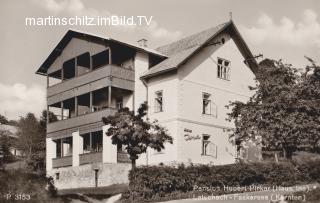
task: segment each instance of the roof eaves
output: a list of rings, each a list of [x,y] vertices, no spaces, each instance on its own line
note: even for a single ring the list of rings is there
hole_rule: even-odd
[[[147,79],[151,77],[156,76],[160,74],[166,73],[177,69],[177,67],[175,66],[170,68],[162,70],[161,70],[157,72],[144,75],[141,76],[140,79]]]
[[[193,51],[193,52],[177,65],[177,68],[187,62],[187,60],[189,60],[194,54],[198,52],[204,47],[213,39],[224,30],[230,25],[232,24],[232,21],[227,22],[225,25],[224,25],[213,35],[207,40],[205,42],[198,46],[198,48]]]

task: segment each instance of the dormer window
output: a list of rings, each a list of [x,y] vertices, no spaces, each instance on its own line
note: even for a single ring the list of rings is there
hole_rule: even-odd
[[[222,58],[218,58],[217,69],[217,77],[221,79],[228,80],[230,80],[230,64],[231,62],[227,60]]]

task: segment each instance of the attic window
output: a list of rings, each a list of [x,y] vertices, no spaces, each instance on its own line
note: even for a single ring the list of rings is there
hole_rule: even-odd
[[[103,51],[92,56],[92,69],[96,69],[101,67],[102,66],[109,64],[109,50],[104,50],[106,51]]]
[[[222,58],[218,58],[217,69],[217,77],[225,80],[230,80],[230,64],[231,62],[227,60]]]

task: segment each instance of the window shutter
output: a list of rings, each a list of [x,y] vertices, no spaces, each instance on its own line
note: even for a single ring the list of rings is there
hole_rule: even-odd
[[[217,158],[217,145],[216,145],[213,143],[209,143],[207,147],[207,155],[213,156],[213,157]]]
[[[217,105],[215,103],[211,102],[211,114],[215,117],[217,118]]]

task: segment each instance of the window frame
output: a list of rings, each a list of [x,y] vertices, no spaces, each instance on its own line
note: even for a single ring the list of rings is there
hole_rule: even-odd
[[[202,136],[201,145],[201,149],[202,147],[201,151],[202,151],[201,155],[206,156],[210,156],[207,151],[207,149],[208,145],[212,142],[209,140],[211,136],[208,134],[203,134]],[[207,137],[206,141],[205,139],[204,141],[204,137]]]
[[[160,90],[155,92],[154,103],[154,113],[159,113],[164,111],[163,104],[164,104],[163,100],[164,102],[163,97],[163,90]],[[157,99],[159,98],[158,95],[161,94],[161,103],[160,105]]]
[[[212,101],[210,97],[211,97],[211,94],[204,92],[202,92],[202,114],[205,115],[212,115],[212,111],[211,109],[212,105]],[[203,102],[208,101],[209,108],[209,112],[210,113],[206,112],[205,103]],[[206,95],[208,95],[208,98],[205,98]]]
[[[217,78],[228,81],[230,81],[231,63],[231,61],[220,57],[218,57],[217,60]],[[225,62],[228,62],[229,63],[226,67]],[[219,60],[223,61],[221,62],[223,63],[219,64]]]

